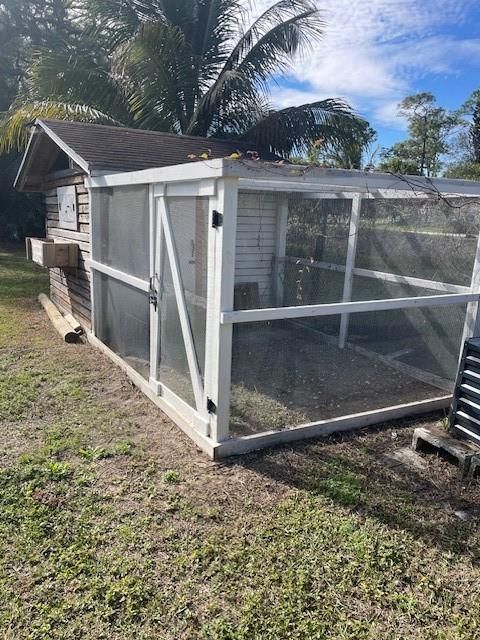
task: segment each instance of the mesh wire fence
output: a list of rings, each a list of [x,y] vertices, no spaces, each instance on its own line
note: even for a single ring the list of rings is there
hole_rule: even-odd
[[[355,266],[379,271],[466,286],[470,285],[479,228],[478,219],[479,203],[471,199],[434,197],[429,199],[419,198],[398,199],[376,198],[363,200],[358,237]]]
[[[175,246],[189,324],[191,329],[196,357],[201,375],[204,375],[205,355],[207,276],[208,199],[199,197],[172,197],[167,200],[172,233]],[[175,294],[170,261],[167,254],[165,241],[163,241],[161,252],[162,261],[159,303],[160,324],[159,373],[160,381],[177,395],[189,404],[195,406],[194,397],[183,334],[181,327],[177,300]]]
[[[93,272],[94,292],[95,332],[97,337],[112,350],[143,376],[148,379],[150,368],[150,308],[147,294],[124,283],[98,272]]]
[[[445,307],[383,311],[351,314],[347,343],[344,349],[339,348],[340,315],[304,319],[242,324],[234,326],[231,398],[231,435],[239,435],[281,429],[306,423],[445,396],[453,389],[465,315],[465,305],[452,305]]]
[[[143,279],[149,279],[149,189],[147,185],[130,185],[111,188],[104,188],[96,190],[98,209],[92,217],[93,258],[97,261],[112,267],[118,270]]]
[[[344,301],[345,268],[349,241],[352,200],[348,197],[333,199],[310,199],[300,194],[279,194],[255,192],[239,192],[239,223],[237,232],[236,293],[235,307],[239,309],[274,306],[332,303]],[[441,283],[470,286],[479,228],[477,211],[480,205],[471,199],[430,197],[415,198],[364,198],[362,202],[356,244],[354,267],[364,271],[355,275],[349,300],[383,299],[448,293]],[[391,281],[397,278],[411,277],[433,281],[432,286]],[[282,225],[279,211],[283,205],[288,209],[286,230]]]

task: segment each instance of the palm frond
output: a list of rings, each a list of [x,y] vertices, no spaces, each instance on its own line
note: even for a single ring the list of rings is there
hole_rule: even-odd
[[[97,39],[101,41],[105,49],[109,52],[114,52],[116,48],[130,41],[138,31],[142,25],[143,19],[142,13],[134,0],[83,0],[83,5],[85,16],[85,21],[90,25],[86,30],[88,35],[93,39]]]
[[[126,47],[123,57],[124,68],[131,87],[130,107],[137,126],[144,128],[174,130],[176,126],[181,130],[186,118],[185,113],[185,94],[192,90],[189,74],[191,65],[189,56],[185,54],[185,36],[179,29],[163,23],[153,23],[145,26],[141,35],[135,39]]]
[[[73,105],[87,105],[95,111],[108,114],[111,119],[119,121],[127,125],[132,123],[133,119],[130,109],[128,97],[125,92],[125,86],[110,72],[109,61],[94,51],[86,51],[75,48],[70,48],[65,50],[53,52],[41,50],[37,51],[27,77],[27,99],[39,101],[50,100],[53,95],[57,102]]]
[[[310,17],[308,25],[305,25],[309,28],[311,38],[316,38],[321,35],[324,25],[321,19],[318,7],[313,0],[278,0],[275,4],[270,7],[253,22],[252,25],[241,34],[236,45],[232,50],[226,65],[227,68],[236,67],[259,41],[260,41],[273,29],[277,26],[281,26],[284,22],[289,22],[300,16],[309,15]]]
[[[256,143],[259,147],[268,148],[273,152],[286,158],[293,154],[302,154],[307,152],[312,143],[335,146],[350,139],[352,130],[358,123],[362,122],[342,100],[328,99],[295,107],[290,107],[276,111],[272,110],[269,114],[244,133],[242,137]]]
[[[47,100],[38,102],[32,102],[26,105],[11,108],[8,112],[4,113],[0,123],[0,153],[6,153],[23,150],[28,142],[29,134],[29,126],[38,118],[49,118],[106,124],[122,124],[106,114],[99,111],[87,105],[66,103],[53,100]]]
[[[291,63],[293,56],[308,49],[313,39],[320,37],[323,25],[317,8],[311,0],[281,0],[265,11],[241,37],[231,52],[216,80],[202,97],[187,131],[205,134],[211,126],[213,114],[225,104],[240,103],[260,98],[265,99],[268,94],[267,80],[275,73],[286,70]]]

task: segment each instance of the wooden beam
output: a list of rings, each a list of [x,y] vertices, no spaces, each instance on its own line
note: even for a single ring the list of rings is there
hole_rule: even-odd
[[[100,272],[122,282],[145,292],[149,292],[149,282],[113,268],[109,266],[90,259],[87,262],[88,267],[93,270]]]
[[[468,293],[472,291],[471,287],[413,277],[378,271],[360,268],[354,268],[353,274],[363,277],[371,278],[394,283],[407,285],[452,293]],[[305,265],[314,268],[329,270],[339,272],[345,272],[345,266],[339,264],[315,261],[304,258],[298,258],[291,256],[287,256],[282,259],[291,263]]]
[[[79,334],[73,329],[50,299],[43,293],[38,295],[38,300],[46,312],[53,325],[65,342],[70,343],[78,342],[79,338]]]
[[[378,300],[341,303],[299,306],[224,312],[220,315],[222,324],[246,323],[251,322],[267,321],[306,317],[317,317],[349,313],[358,313],[372,311],[383,311],[410,308],[435,307],[456,304],[461,304],[480,300],[480,293],[453,294]]]
[[[277,307],[283,304],[284,280],[284,275],[282,267],[282,260],[285,256],[286,248],[286,240],[288,225],[288,215],[289,211],[288,202],[288,196],[285,194],[280,196],[277,207],[275,234],[275,250],[274,273],[274,280],[273,284],[275,300]]]
[[[462,348],[464,341],[474,336],[480,336],[480,310],[478,300],[470,302],[467,308],[464,329],[462,339]],[[478,291],[480,288],[480,233],[477,240],[476,252],[473,265],[471,283],[471,291]],[[462,349],[460,349],[459,359],[460,358]]]
[[[233,309],[234,299],[235,259],[238,193],[237,181],[230,179],[220,179],[217,185],[217,196],[210,199],[209,212],[208,260],[206,357],[205,370],[205,387],[206,395],[216,406],[216,410],[210,414],[211,437],[216,442],[226,439],[229,434],[232,341],[233,328],[231,324],[221,323],[221,316],[224,311]],[[212,224],[215,209],[223,215],[221,226],[214,228]]]
[[[214,445],[214,456],[215,460],[234,455],[239,455],[260,449],[318,437],[325,437],[334,433],[357,430],[369,426],[405,417],[418,415],[445,409],[450,405],[452,395],[447,395],[435,399],[409,403],[372,411],[364,412],[332,419],[315,422],[307,423],[279,431],[272,431],[235,438]]]

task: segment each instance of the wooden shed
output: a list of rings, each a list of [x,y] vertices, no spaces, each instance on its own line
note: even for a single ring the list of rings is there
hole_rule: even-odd
[[[46,191],[48,211],[47,238],[78,244],[78,264],[51,270],[51,296],[56,304],[82,321],[90,341],[103,351],[211,457],[220,457],[274,444],[345,430],[446,407],[450,404],[461,347],[466,337],[479,334],[480,266],[480,183],[333,169],[279,162],[269,154],[238,143],[43,120],[37,124],[17,180],[18,189]],[[470,398],[477,409],[480,422],[480,398]]]
[[[46,227],[46,237],[57,241],[76,242],[79,251],[78,260],[74,267],[54,267],[49,270],[51,299],[63,312],[72,314],[86,330],[91,330],[91,301],[89,260],[91,256],[90,218],[89,192],[85,184],[86,178],[112,173],[183,164],[188,165],[205,157],[213,159],[227,157],[238,151],[248,157],[247,152],[260,153],[258,149],[246,142],[213,139],[84,123],[42,119],[36,121],[31,137],[15,182],[16,190],[30,192],[40,192],[44,194],[47,214]],[[262,151],[262,157],[275,159],[274,155]],[[188,178],[189,167],[185,166],[185,177]]]

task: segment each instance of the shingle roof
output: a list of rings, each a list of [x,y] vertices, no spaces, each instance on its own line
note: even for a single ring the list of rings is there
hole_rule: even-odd
[[[167,166],[191,162],[189,155],[199,155],[210,150],[209,154],[213,158],[226,157],[237,150],[245,153],[250,150],[259,152],[252,144],[247,142],[179,135],[161,132],[65,121],[42,119],[39,124],[43,123],[88,164],[89,169],[110,169],[126,171]],[[271,153],[262,153],[262,158],[268,160],[276,159]]]
[[[278,159],[274,154],[260,149],[248,142],[234,140],[207,138],[128,128],[58,120],[40,119],[36,122],[35,133],[30,142],[25,154],[15,185],[19,190],[41,190],[43,180],[51,165],[49,160],[60,146],[87,174],[93,171],[130,171],[181,164],[195,161],[202,154],[207,153],[211,159],[227,157],[237,150],[244,154],[248,151],[255,151],[263,160],[274,160]]]

